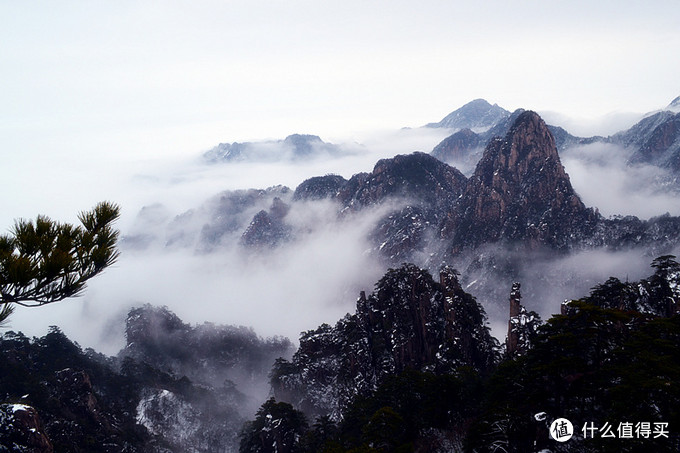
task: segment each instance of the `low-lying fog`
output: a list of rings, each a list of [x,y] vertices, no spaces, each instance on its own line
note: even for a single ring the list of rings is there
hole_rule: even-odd
[[[167,306],[188,323],[209,322],[252,326],[261,336],[284,335],[296,342],[300,332],[317,327],[321,322],[334,323],[347,312],[352,312],[360,289],[370,292],[385,269],[367,254],[366,234],[382,212],[368,211],[349,222],[338,222],[335,207],[326,202],[295,204],[287,219],[310,231],[284,247],[247,254],[236,245],[238,236],[227,236],[219,247],[206,251],[197,246],[197,235],[207,218],[206,203],[223,191],[284,185],[292,190],[306,178],[332,173],[348,178],[356,172],[371,171],[378,159],[419,150],[428,152],[452,131],[435,129],[408,129],[366,135],[346,141],[355,152],[333,159],[289,162],[205,164],[199,149],[189,160],[172,154],[143,161],[128,153],[122,159],[111,150],[107,158],[92,165],[84,156],[61,154],[30,166],[17,160],[18,170],[7,177],[26,188],[10,205],[17,213],[3,212],[2,222],[9,227],[13,218],[46,214],[55,219],[74,222],[76,213],[104,199],[120,203],[124,212],[118,224],[123,238],[120,258],[114,266],[92,280],[82,297],[32,309],[17,308],[9,328],[31,335],[44,335],[50,325],[58,325],[73,341],[112,355],[124,346],[124,319],[129,308],[146,303]],[[575,188],[588,206],[596,206],[603,215],[635,215],[645,219],[666,212],[680,216],[680,207],[675,194],[663,185],[665,172],[650,166],[627,167],[627,152],[612,145],[595,144],[566,150],[561,157]],[[605,281],[610,275],[633,280],[649,275],[651,258],[635,251],[617,254],[594,250],[537,265],[535,272],[527,265],[522,288],[525,304],[545,317],[557,312],[562,299],[584,296],[593,285]],[[507,323],[504,301],[485,301],[494,333],[503,341]],[[180,246],[167,246],[169,229],[186,228],[189,239]],[[146,234],[152,239],[144,245],[124,239]],[[192,220],[185,224],[175,220],[182,215]],[[21,174],[32,174],[29,181],[22,179]],[[342,141],[321,138],[340,145]]]

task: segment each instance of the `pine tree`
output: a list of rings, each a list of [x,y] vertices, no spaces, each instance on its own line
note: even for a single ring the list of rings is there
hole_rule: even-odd
[[[283,402],[276,402],[275,398],[271,398],[260,407],[254,421],[246,423],[241,434],[239,451],[243,453],[294,453],[303,451],[301,440],[308,427],[306,419],[303,413],[295,409],[290,404]]]
[[[17,220],[9,235],[0,235],[0,325],[6,322],[13,311],[15,304],[27,307],[36,307],[80,295],[85,288],[87,281],[115,262],[118,256],[116,245],[119,234],[111,225],[120,217],[120,207],[112,203],[103,202],[96,205],[92,210],[80,213],[78,217],[82,225],[78,226],[54,221],[43,215],[38,216],[35,221]]]

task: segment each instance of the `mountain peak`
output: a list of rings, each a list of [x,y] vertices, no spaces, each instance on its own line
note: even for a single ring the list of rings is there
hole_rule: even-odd
[[[496,104],[492,105],[484,99],[476,99],[466,104],[443,118],[439,123],[429,123],[426,127],[445,128],[483,130],[488,129],[510,115],[510,112],[500,107]]]
[[[676,113],[680,113],[680,96],[678,96],[667,106],[665,110],[669,110],[674,112]]]
[[[423,152],[416,152],[379,160],[370,174],[359,174],[352,177],[345,186],[340,190],[339,197],[343,204],[363,206],[381,202],[389,197],[419,199],[434,204],[440,203],[449,204],[461,194],[466,181],[465,176],[456,169]]]
[[[458,218],[454,225],[447,226],[457,239],[453,243],[476,246],[485,242],[526,240],[530,243],[543,244],[558,248],[566,247],[565,238],[571,237],[569,232],[577,229],[579,222],[588,222],[594,213],[585,207],[571,185],[569,178],[560,161],[554,138],[548,127],[539,115],[532,111],[525,111],[519,115],[504,138],[496,138],[489,143],[469,182],[457,208]]]
[[[527,179],[547,170],[546,165],[550,166],[549,170],[553,170],[557,178],[568,180],[559,158],[554,138],[547,125],[539,115],[532,111],[523,111],[517,118],[504,138],[491,141],[476,169],[474,175],[488,184],[494,185],[494,180],[500,181],[498,177],[499,173],[507,183],[511,181],[526,185]]]
[[[284,140],[272,140],[252,142],[246,142],[222,143],[204,153],[204,158],[208,163],[247,161],[274,161],[304,159],[322,156],[338,156],[342,154],[342,149],[337,145],[325,142],[317,135],[297,134],[288,135]]]

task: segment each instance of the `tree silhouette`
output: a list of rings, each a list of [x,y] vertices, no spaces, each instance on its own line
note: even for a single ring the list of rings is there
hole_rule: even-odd
[[[80,295],[84,289],[87,281],[115,262],[119,254],[115,246],[120,233],[111,226],[120,216],[120,206],[109,202],[100,202],[91,211],[81,212],[78,217],[82,225],[78,226],[54,221],[43,215],[38,216],[35,221],[17,220],[9,235],[0,235],[0,325],[6,322],[13,311],[14,304],[29,307],[39,306]]]

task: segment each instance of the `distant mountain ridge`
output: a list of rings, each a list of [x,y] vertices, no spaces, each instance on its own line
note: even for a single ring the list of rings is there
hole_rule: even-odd
[[[548,125],[555,139],[557,148],[561,151],[572,146],[601,142],[615,144],[631,150],[630,165],[644,163],[668,169],[676,174],[680,173],[680,97],[676,97],[665,109],[648,115],[630,128],[609,136],[577,137],[558,125]],[[481,157],[484,148],[494,137],[503,137],[524,109],[517,109],[514,113],[483,99],[475,99],[450,113],[438,122],[428,123],[425,128],[447,128],[456,131],[432,149],[431,154],[441,160],[458,166],[467,174]],[[329,157],[339,157],[356,150],[323,141],[319,136],[306,134],[292,134],[281,140],[269,140],[254,142],[221,143],[204,153],[203,158],[207,163],[230,162],[262,162],[293,161]]]
[[[668,169],[680,176],[680,113],[675,113],[669,109],[656,113],[643,119],[628,130],[616,134],[610,138],[611,142],[630,148],[634,151],[629,160],[630,164],[645,163]]]
[[[467,174],[473,170],[480,159],[487,144],[496,137],[504,137],[521,114],[526,111],[523,109],[517,109],[484,131],[475,132],[468,128],[464,128],[447,137],[433,148],[431,155],[443,161],[460,168]],[[558,150],[563,150],[573,145],[590,143],[598,138],[581,138],[571,135],[564,129],[558,126],[547,125],[553,136]]]
[[[577,137],[558,126],[548,126],[554,136],[558,150],[563,150],[571,146],[595,143],[612,143],[628,149],[633,153],[627,162],[631,165],[644,163],[668,169],[680,177],[680,96],[671,102],[665,109],[648,115],[630,128],[607,137]],[[506,115],[499,115],[496,123],[488,124],[492,117],[482,106],[491,107],[487,101],[476,100],[449,114],[446,118],[460,119],[460,121],[448,121],[455,128],[460,129],[434,147],[431,154],[441,160],[470,168],[481,158],[482,149],[495,137],[503,137],[517,118],[525,110],[519,109]],[[486,131],[473,131],[470,125],[482,123],[489,125]],[[427,127],[444,127],[439,123],[430,123]]]
[[[333,178],[333,190],[313,193],[309,191],[311,180],[303,182],[293,198],[326,196],[341,203],[342,209],[362,209],[392,198],[402,198],[407,200],[405,209],[392,212],[379,223],[374,234],[375,245],[392,264],[432,247],[423,242],[426,237],[437,238],[449,257],[488,243],[521,243],[530,248],[546,247],[563,251],[586,248],[596,245],[618,248],[660,242],[678,243],[679,238],[671,224],[680,223],[677,219],[667,221],[670,229],[661,234],[652,234],[652,224],[632,218],[605,220],[593,209],[586,207],[575,192],[560,160],[555,138],[547,125],[535,112],[523,111],[513,115],[514,121],[504,138],[496,138],[488,144],[471,177],[466,179],[460,172],[421,153],[381,160],[370,174],[360,173],[345,181],[334,176],[318,177],[313,180],[318,186],[329,187],[320,182]],[[640,234],[635,236],[625,232],[634,227]]]
[[[228,240],[253,250],[265,250],[294,243],[314,231],[316,225],[302,225],[289,217],[293,207],[309,201],[330,200],[337,205],[337,221],[351,222],[353,214],[373,211],[382,206],[389,208],[376,222],[367,236],[371,252],[390,266],[410,261],[429,268],[444,262],[458,262],[466,256],[475,263],[474,251],[486,245],[502,246],[524,251],[545,249],[551,253],[565,254],[571,251],[598,249],[623,250],[633,247],[641,247],[654,254],[670,253],[680,242],[680,221],[676,217],[662,216],[645,221],[632,217],[605,219],[595,209],[586,207],[574,190],[560,160],[558,141],[553,131],[535,112],[518,110],[488,131],[493,134],[506,132],[488,143],[469,178],[435,157],[419,152],[378,161],[371,172],[359,173],[347,179],[337,175],[315,176],[304,181],[293,191],[284,187],[223,193],[204,207],[208,217],[194,241],[199,249],[211,250]],[[197,212],[188,212],[175,221],[192,222]],[[674,114],[665,111],[660,121],[646,120],[653,126]],[[474,138],[472,131],[462,132]]]
[[[256,142],[247,142],[221,143],[203,154],[203,159],[209,163],[226,162],[296,160],[323,157],[336,157],[343,152],[339,146],[325,142],[319,137],[315,135],[299,134],[292,134],[281,140],[272,140]]]

